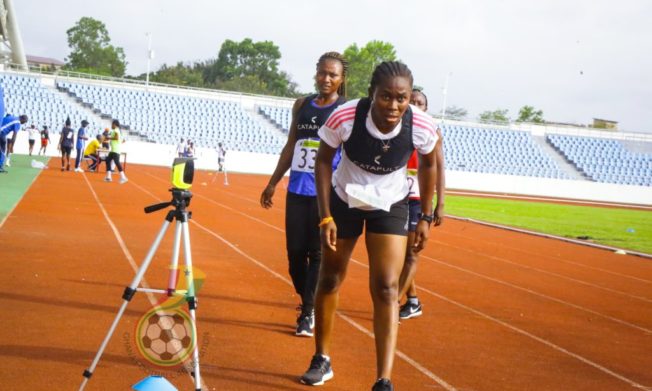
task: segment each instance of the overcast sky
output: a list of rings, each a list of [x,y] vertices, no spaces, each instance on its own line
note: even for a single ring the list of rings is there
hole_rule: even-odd
[[[25,48],[28,54],[64,59],[69,53],[65,31],[85,15],[105,22],[113,44],[124,48],[128,63],[127,73],[135,75],[146,71],[147,32],[151,32],[156,56],[152,63],[153,71],[164,63],[203,60],[216,56],[224,39],[240,40],[246,38],[273,41],[282,50],[281,69],[289,73],[304,92],[312,91],[315,60],[325,51],[342,51],[353,42],[361,46],[373,39],[393,43],[400,59],[412,69],[417,84],[426,88],[432,113],[442,110],[442,88],[449,73],[448,104],[465,108],[473,118],[484,110],[508,109],[511,117],[516,117],[520,106],[531,105],[543,111],[545,120],[589,124],[594,117],[618,121],[622,130],[652,132],[652,0],[541,0],[431,0],[333,0],[329,1],[291,0],[270,1],[258,0],[211,1],[205,0],[120,0],[100,1],[78,0],[14,0]]]

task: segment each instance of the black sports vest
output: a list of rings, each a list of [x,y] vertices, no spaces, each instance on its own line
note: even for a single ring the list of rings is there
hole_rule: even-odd
[[[316,107],[312,105],[313,100],[319,95],[315,94],[305,98],[302,105],[298,111],[297,120],[297,140],[305,139],[309,138],[314,139],[319,139],[318,132],[319,128],[324,124],[332,112],[346,100],[342,97],[339,97],[336,102],[326,107]]]
[[[368,172],[381,175],[393,172],[406,166],[410,156],[414,149],[412,137],[412,112],[409,106],[402,118],[402,125],[399,134],[393,138],[386,140],[380,140],[370,135],[366,127],[366,118],[370,108],[371,102],[369,98],[361,98],[357,105],[352,132],[348,140],[342,144],[347,157],[357,166]]]

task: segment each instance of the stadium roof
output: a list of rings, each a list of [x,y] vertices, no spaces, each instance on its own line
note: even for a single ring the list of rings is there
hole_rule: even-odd
[[[27,55],[27,62],[30,63],[37,64],[50,65],[59,66],[63,66],[66,64],[65,63],[59,60],[51,58],[45,57],[35,56],[31,55]]]

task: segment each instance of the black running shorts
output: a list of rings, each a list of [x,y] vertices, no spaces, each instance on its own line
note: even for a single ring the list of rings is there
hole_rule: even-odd
[[[331,213],[337,227],[337,238],[355,238],[361,235],[363,231],[363,228],[366,224],[366,231],[371,233],[386,234],[391,234],[403,236],[407,236],[408,228],[408,199],[406,198],[392,205],[389,212],[382,210],[376,210],[368,211],[355,208],[349,208],[348,204],[341,200],[335,191],[331,188]]]

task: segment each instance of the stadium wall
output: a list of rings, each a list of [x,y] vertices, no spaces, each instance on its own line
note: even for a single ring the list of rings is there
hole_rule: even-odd
[[[616,203],[622,203],[652,206],[652,187],[620,185],[585,181],[565,180],[467,172],[446,170],[447,189],[548,197]],[[162,166],[170,166],[176,154],[176,146],[131,141],[127,141],[122,148],[127,155],[127,163]],[[246,152],[227,151],[226,162],[227,171],[232,172],[271,175],[278,160],[278,155],[259,154]],[[198,148],[196,167],[201,170],[217,170],[217,151],[205,148]],[[28,149],[27,132],[20,132],[15,147],[15,153],[27,154]],[[58,156],[57,146],[59,133],[51,135],[51,143],[48,149],[48,156]],[[38,139],[34,151],[40,147]]]

